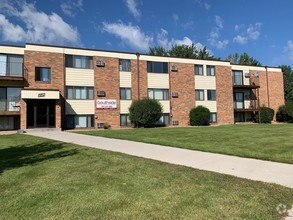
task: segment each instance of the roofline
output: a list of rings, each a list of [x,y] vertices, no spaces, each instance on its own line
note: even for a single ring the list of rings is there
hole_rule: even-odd
[[[12,47],[25,48],[25,45],[16,45],[4,44],[0,44],[0,46],[5,46]]]
[[[153,55],[144,53],[134,52],[127,52],[111,50],[94,49],[78,47],[63,46],[57,45],[44,44],[28,43],[24,43],[26,44],[21,46],[19,45],[14,45],[4,44],[0,44],[0,46],[7,46],[12,47],[25,48],[27,44],[28,45],[37,46],[50,47],[61,48],[74,49],[91,51],[110,52],[114,53],[127,54],[135,55],[140,54],[140,55],[157,57],[172,58],[184,59],[195,60],[210,61],[221,62],[225,62],[230,64],[231,65],[245,66],[252,67],[257,67],[270,68],[281,69],[280,67],[272,66],[262,66],[264,65],[259,66],[255,66],[239,64],[235,64],[225,60],[204,59],[192,58],[187,58],[171,56]]]

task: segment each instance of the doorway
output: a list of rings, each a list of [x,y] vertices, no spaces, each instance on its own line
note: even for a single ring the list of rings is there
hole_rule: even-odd
[[[27,128],[34,128],[51,127],[55,127],[55,104],[56,106],[55,100],[27,100]]]

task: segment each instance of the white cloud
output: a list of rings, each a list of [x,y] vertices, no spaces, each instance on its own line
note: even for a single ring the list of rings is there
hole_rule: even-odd
[[[114,23],[110,23],[104,22],[102,23],[103,27],[103,31],[105,31],[118,37],[122,40],[122,42],[129,46],[133,49],[140,51],[144,51],[144,52],[148,51],[149,47],[151,47],[153,42],[153,37],[149,36],[142,32],[138,26],[133,26],[129,23],[130,24],[123,24],[122,22]]]
[[[209,10],[211,6],[209,5],[211,4],[205,3],[204,2],[204,6],[206,10]]]
[[[71,1],[69,0],[65,0],[67,1],[63,1],[60,6],[62,10],[67,16],[74,17],[76,15],[75,10],[78,9],[81,11],[83,11],[83,7],[82,9],[83,4],[83,0],[75,0],[77,1],[71,0]]]
[[[53,12],[49,15],[43,12],[37,10],[33,4],[22,2],[18,4],[14,4],[9,2],[5,2],[0,8],[0,12],[3,12],[0,27],[3,31],[0,34],[2,39],[7,41],[16,42],[24,42],[24,41],[37,43],[58,44],[70,43],[71,44],[76,44],[80,43],[79,36],[77,29],[64,22],[60,16]],[[24,24],[23,27],[17,24],[13,24],[5,17],[5,13],[10,17],[18,20]],[[7,33],[9,33],[9,38],[7,37]]]
[[[211,5],[207,2],[203,0],[195,0],[195,2],[207,10],[209,10],[211,7]]]
[[[193,27],[194,23],[192,20],[190,21],[189,21],[185,23],[181,24],[181,26],[185,29],[189,29]]]
[[[234,43],[235,42],[243,45],[247,43],[247,38],[239,35],[237,35],[237,36],[233,38]]]
[[[172,17],[175,24],[177,25],[178,19],[179,21],[179,16],[177,14],[173,14]]]
[[[2,37],[4,41],[17,42],[23,41],[25,39],[26,35],[25,31],[18,25],[15,25],[9,22],[4,15],[0,14],[0,32],[2,33]]]
[[[234,37],[233,40],[235,42],[243,45],[247,43],[248,43],[249,40],[254,41],[258,40],[261,34],[260,29],[261,31],[262,23],[257,22],[259,23],[251,24],[249,24],[248,27],[244,25],[235,25],[235,31],[237,32],[241,32],[241,33]]]
[[[125,0],[126,5],[129,10],[133,16],[137,19],[139,19],[141,15],[140,9],[139,11],[137,7],[138,5],[136,0]]]
[[[293,41],[291,40],[290,39],[287,43],[287,46],[284,48],[285,54],[288,58],[290,62],[293,62]]]
[[[219,29],[223,29],[223,21],[221,17],[219,16],[215,16],[215,19],[216,25]]]
[[[208,40],[209,44],[212,46],[217,48],[218,49],[225,49],[228,44],[229,44],[229,40],[225,39],[224,40],[220,40],[220,32],[223,28],[223,21],[221,17],[219,16],[215,16],[215,22],[216,26],[214,27],[210,33]]]

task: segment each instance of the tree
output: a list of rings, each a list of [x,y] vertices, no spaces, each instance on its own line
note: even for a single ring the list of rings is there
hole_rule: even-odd
[[[220,60],[219,58],[215,58],[214,56],[210,54],[206,47],[206,45],[204,48],[200,49],[198,53],[196,58],[200,59],[209,60]]]
[[[280,65],[282,66],[278,66],[282,69],[284,80],[284,92],[285,100],[286,102],[291,101],[293,101],[293,72],[290,66],[284,65]]]
[[[233,54],[229,54],[226,59],[228,61],[234,64],[248,65],[253,66],[261,66],[261,63],[257,60],[252,57],[251,57],[246,53],[244,53],[240,55],[237,53]]]
[[[154,48],[149,48],[149,54],[152,55],[162,56],[166,56],[170,55],[168,53],[168,51],[167,51],[162,47],[152,47]]]
[[[169,51],[169,55],[171,56],[185,58],[196,58],[198,52],[195,45],[193,44],[189,46],[187,45],[172,45],[171,51],[170,49]]]
[[[134,100],[129,108],[129,118],[132,124],[136,127],[151,127],[155,126],[155,124],[160,118],[162,114],[162,105],[156,100],[145,98],[146,99],[138,100]]]

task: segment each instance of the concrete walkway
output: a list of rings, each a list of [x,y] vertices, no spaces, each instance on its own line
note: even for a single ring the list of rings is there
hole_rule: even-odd
[[[171,147],[122,140],[91,136],[67,132],[55,131],[30,131],[29,135],[37,136],[60,141],[70,143],[111,151],[124,153],[130,155],[157,160],[173,164],[181,165],[198,169],[231,175],[244,178],[266,182],[279,184],[284,186],[293,188],[293,165],[266,161],[236,157],[219,154],[196,151]]]

